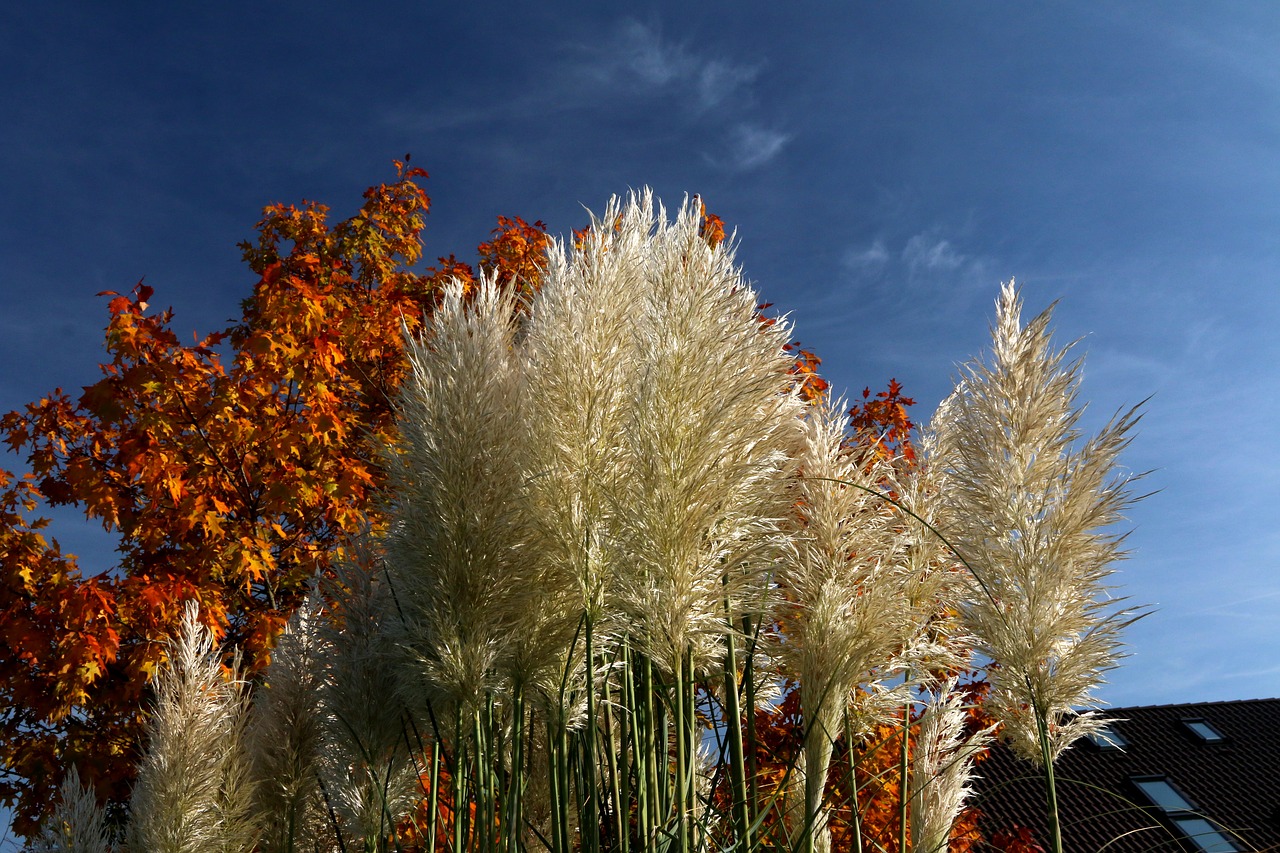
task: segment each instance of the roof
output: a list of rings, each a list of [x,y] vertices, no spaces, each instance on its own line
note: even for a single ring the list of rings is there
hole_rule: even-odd
[[[1123,748],[1102,748],[1086,739],[1062,753],[1055,767],[1064,849],[1073,853],[1204,850],[1280,850],[1280,699],[1252,700],[1112,709],[1101,714],[1124,742]],[[1036,767],[1015,757],[1008,748],[999,745],[978,767],[974,803],[983,813],[980,825],[988,839],[1000,831],[1026,826],[1042,844],[1046,836],[1044,785]],[[1186,723],[1200,719],[1210,727],[1198,726],[1208,741]],[[1188,840],[1188,835],[1204,832],[1198,845]],[[1213,729],[1223,736],[1214,742]]]

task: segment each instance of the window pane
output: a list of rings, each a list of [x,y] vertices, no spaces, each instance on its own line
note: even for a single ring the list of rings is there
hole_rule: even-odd
[[[1183,818],[1174,821],[1177,826],[1189,837],[1198,849],[1207,853],[1232,853],[1239,850],[1236,844],[1215,828],[1209,821],[1198,818]]]
[[[1135,780],[1135,783],[1154,805],[1167,812],[1191,810],[1192,806],[1166,781],[1162,779]]]
[[[1098,749],[1107,750],[1122,749],[1128,746],[1127,740],[1111,725],[1107,725],[1095,732],[1090,733],[1087,737]]]
[[[1219,742],[1225,739],[1225,737],[1204,720],[1184,720],[1183,723],[1194,733],[1199,737],[1206,742]]]

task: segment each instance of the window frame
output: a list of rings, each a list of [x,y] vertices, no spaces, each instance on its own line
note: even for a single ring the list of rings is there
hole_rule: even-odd
[[[1201,743],[1216,744],[1225,742],[1228,738],[1220,730],[1207,720],[1202,717],[1190,717],[1179,720],[1186,731],[1187,731]],[[1204,731],[1196,727],[1203,727]]]
[[[1168,816],[1185,815],[1191,815],[1195,813],[1196,806],[1192,800],[1165,775],[1148,775],[1131,776],[1129,780],[1146,800],[1150,807]],[[1182,804],[1181,806],[1168,806],[1161,803],[1148,789],[1142,786],[1146,783],[1155,783],[1164,785]]]
[[[1172,817],[1171,821],[1177,830],[1201,853],[1237,853],[1243,849],[1235,840],[1224,832],[1212,821],[1200,815],[1183,813],[1180,817]],[[1204,828],[1196,827],[1193,832],[1186,824],[1200,824]]]

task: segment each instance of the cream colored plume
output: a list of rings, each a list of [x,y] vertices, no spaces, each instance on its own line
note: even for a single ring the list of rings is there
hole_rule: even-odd
[[[104,809],[98,804],[92,787],[82,784],[77,769],[73,766],[61,784],[58,803],[42,823],[38,834],[28,849],[33,853],[111,853],[112,849],[105,824]]]
[[[520,366],[513,352],[515,332],[514,303],[488,278],[468,297],[459,281],[448,285],[420,340],[409,342],[408,354],[413,370],[396,400],[400,443],[386,453],[393,501],[389,508],[392,521],[386,547],[387,565],[404,626],[403,645],[418,675],[412,681],[423,687],[422,701],[456,703],[469,711],[478,707],[487,692],[502,687],[513,656],[512,629],[528,616],[530,590],[536,588],[541,563],[526,553],[531,534],[525,489],[528,467]]]
[[[1052,350],[1048,329],[1050,310],[1021,326],[1021,299],[1010,281],[998,299],[991,360],[968,364],[956,389],[934,416],[937,449],[929,463],[943,470],[946,535],[972,569],[970,600],[963,612],[984,654],[1000,664],[991,674],[992,690],[988,705],[1016,750],[1031,761],[1042,761],[1039,726],[1046,726],[1050,759],[1099,724],[1090,713],[1076,714],[1073,709],[1095,703],[1094,690],[1121,656],[1120,631],[1134,614],[1108,598],[1108,580],[1123,537],[1113,531],[1130,499],[1126,478],[1117,472],[1118,459],[1137,420],[1136,408],[1115,418],[1093,437],[1083,440],[1078,424],[1083,410],[1077,403],[1081,363],[1067,361],[1068,350]]]
[[[156,701],[147,726],[148,741],[131,802],[128,849],[153,853],[190,853],[248,851],[253,848],[257,831],[251,820],[252,792],[249,765],[243,749],[247,711],[247,688],[235,670],[225,675],[210,632],[199,622],[197,605],[192,601],[185,609],[179,634],[168,646],[169,657],[156,679]]]
[[[334,565],[333,577],[323,582],[321,590],[331,605],[330,613],[317,620],[318,639],[327,651],[320,694],[321,732],[318,767],[328,802],[341,825],[348,849],[379,843],[417,801],[420,792],[415,764],[409,750],[410,718],[402,698],[406,691],[405,678],[417,678],[417,669],[405,669],[396,601],[386,582],[380,556],[365,538],[357,539]],[[429,731],[425,716],[419,720],[419,731]],[[319,840],[333,842],[333,832],[322,833]]]
[[[947,853],[952,829],[970,793],[974,760],[990,740],[991,728],[984,728],[965,736],[964,729],[967,716],[962,697],[956,690],[956,681],[952,679],[943,682],[927,704],[922,715],[911,766],[911,785],[910,818],[912,849],[920,853]]]
[[[867,688],[864,699],[879,706],[862,708],[863,716],[873,719],[890,703],[900,708],[901,701],[885,703],[885,682],[908,667],[903,654],[921,632],[924,616],[910,596],[921,573],[933,567],[913,565],[903,532],[911,520],[882,497],[894,473],[871,447],[845,447],[843,401],[828,401],[810,410],[795,493],[795,509],[788,531],[791,546],[780,564],[776,582],[782,595],[778,613],[783,631],[774,651],[786,674],[798,680],[806,728],[803,771],[806,792],[804,823],[811,832],[815,849],[825,849],[828,843],[827,818],[822,802],[834,741],[842,728],[842,720],[859,684]]]
[[[289,853],[330,832],[319,785],[319,760],[323,730],[323,692],[330,648],[320,633],[323,604],[317,589],[312,589],[288,622],[273,651],[262,682],[255,695],[250,720],[248,743],[255,784],[255,807],[262,832],[258,848],[261,853]]]
[[[521,342],[526,386],[530,510],[535,524],[543,570],[521,631],[519,673],[545,695],[558,695],[562,683],[574,687],[583,681],[581,637],[575,654],[568,654],[583,618],[591,619],[594,654],[607,657],[610,642],[624,632],[608,599],[611,580],[621,558],[618,505],[633,466],[622,440],[641,366],[636,320],[644,311],[646,282],[642,261],[649,224],[635,222],[645,211],[635,204],[624,209],[616,198],[571,251],[557,241],[549,251],[540,289],[530,306]],[[573,672],[568,680],[562,677],[567,666]]]
[[[613,600],[636,640],[658,664],[673,670],[687,653],[696,668],[722,657],[727,597],[733,610],[758,609],[766,588],[765,573],[775,554],[778,527],[789,508],[785,482],[799,437],[800,404],[787,373],[793,362],[783,348],[790,332],[786,323],[762,324],[756,313],[757,296],[742,278],[728,247],[711,247],[699,233],[701,206],[686,202],[672,222],[647,193],[629,200],[618,222],[620,235],[613,247],[642,295],[633,330],[637,362],[620,447],[631,468],[616,499],[620,539],[626,558],[613,575]]]

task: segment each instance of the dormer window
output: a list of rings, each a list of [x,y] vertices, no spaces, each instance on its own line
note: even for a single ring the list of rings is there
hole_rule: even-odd
[[[1226,740],[1225,736],[1202,718],[1190,718],[1181,720],[1183,725],[1203,743],[1220,743]]]

